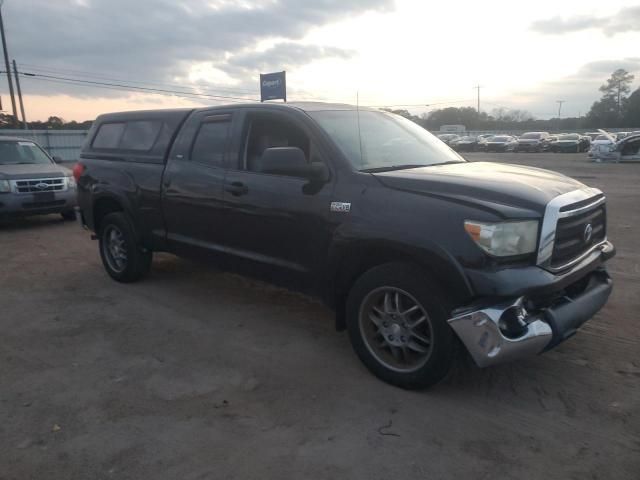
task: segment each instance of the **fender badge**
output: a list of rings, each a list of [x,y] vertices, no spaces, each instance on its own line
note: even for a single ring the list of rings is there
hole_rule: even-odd
[[[331,202],[330,207],[330,212],[350,213],[351,203],[339,202]]]

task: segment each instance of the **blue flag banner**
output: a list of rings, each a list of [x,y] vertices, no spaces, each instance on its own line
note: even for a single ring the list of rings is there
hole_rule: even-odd
[[[260,83],[261,101],[263,102],[267,100],[282,99],[286,102],[286,71],[279,72],[264,74],[260,74]]]

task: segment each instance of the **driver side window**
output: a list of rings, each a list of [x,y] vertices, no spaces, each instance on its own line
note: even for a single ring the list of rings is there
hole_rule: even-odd
[[[311,143],[309,138],[304,131],[288,120],[284,119],[272,114],[261,114],[249,119],[249,124],[248,131],[245,143],[243,162],[244,169],[248,171],[257,172],[261,172],[261,159],[263,154],[266,149],[274,147],[295,147],[300,148],[304,153],[308,163],[310,158]]]

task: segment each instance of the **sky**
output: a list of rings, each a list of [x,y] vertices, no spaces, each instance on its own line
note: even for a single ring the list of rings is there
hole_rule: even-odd
[[[213,105],[259,99],[259,73],[287,70],[288,100],[336,101],[364,105],[406,108],[416,115],[447,106],[477,106],[476,86],[480,84],[481,110],[489,112],[494,108],[523,109],[542,119],[558,115],[558,100],[563,100],[562,117],[584,115],[599,96],[598,88],[616,68],[625,68],[636,76],[632,88],[640,88],[640,8],[638,1],[542,0],[535,2],[486,1],[429,2],[422,0],[5,0],[2,9],[10,58],[15,58],[21,72],[38,75],[21,77],[27,120],[42,120],[54,114],[68,120],[87,121],[104,112],[139,109]],[[142,90],[132,91],[131,86],[195,93],[199,96],[154,94]],[[11,110],[5,74],[0,82],[3,109]],[[74,82],[70,79],[113,84],[109,86]]]

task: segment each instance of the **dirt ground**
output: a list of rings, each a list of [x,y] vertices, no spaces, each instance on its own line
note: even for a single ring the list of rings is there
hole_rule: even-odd
[[[349,478],[500,479],[638,479],[640,474],[640,262],[640,165],[605,165],[586,162],[585,155],[497,154],[492,158],[558,170],[608,193],[609,235],[619,252],[609,265],[616,287],[608,305],[573,338],[542,356],[483,370],[467,366],[442,385],[425,392],[408,392],[383,384],[367,372],[352,352],[345,333],[335,333],[332,314],[316,302],[292,293],[166,255],[156,256],[150,278],[135,285],[121,285],[109,279],[101,267],[96,243],[74,223],[64,223],[56,216],[37,217],[0,225],[0,479],[331,479]],[[468,154],[473,161],[491,157],[483,154]]]

